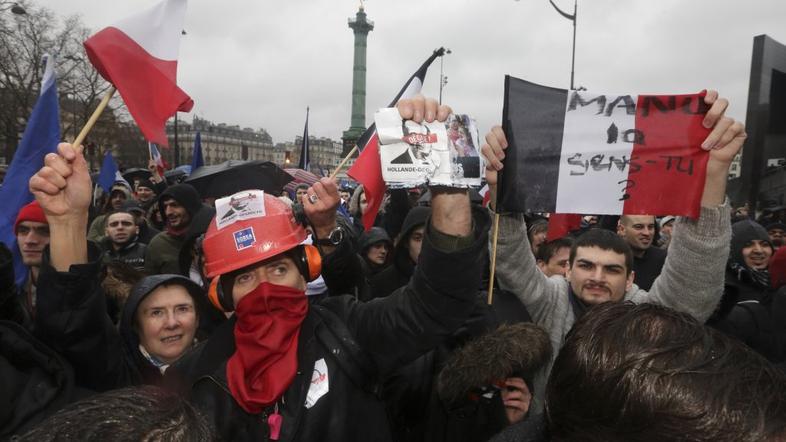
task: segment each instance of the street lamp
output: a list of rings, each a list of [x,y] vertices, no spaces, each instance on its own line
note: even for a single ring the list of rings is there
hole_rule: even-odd
[[[567,13],[562,10],[555,4],[553,0],[549,0],[550,3],[559,14],[568,19],[572,21],[573,25],[573,34],[572,53],[571,70],[570,89],[574,91],[574,75],[575,59],[576,37],[577,0],[574,0],[574,9],[572,15]]]
[[[440,79],[439,102],[441,106],[442,98],[443,88],[447,83],[447,76],[443,76],[443,62],[445,54],[450,54],[453,52],[447,48],[440,54]]]

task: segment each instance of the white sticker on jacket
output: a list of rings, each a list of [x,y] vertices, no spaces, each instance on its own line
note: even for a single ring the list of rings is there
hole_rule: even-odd
[[[310,384],[305,403],[305,407],[309,409],[316,404],[317,401],[329,391],[329,386],[328,369],[324,358],[320,359],[321,360],[316,361],[312,375]]]

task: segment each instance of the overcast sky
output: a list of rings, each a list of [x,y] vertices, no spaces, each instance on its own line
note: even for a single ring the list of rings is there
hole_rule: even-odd
[[[181,42],[178,83],[196,101],[193,113],[213,121],[269,130],[275,142],[290,141],[302,133],[306,106],[311,106],[309,134],[337,139],[349,127],[352,79],[353,35],[346,22],[359,9],[357,0],[190,0],[186,20],[186,32]],[[368,39],[366,122],[371,123],[375,109],[387,104],[410,75],[437,47],[444,46],[454,52],[444,58],[444,74],[449,78],[442,99],[457,111],[475,116],[482,134],[501,119],[504,74],[555,87],[569,87],[572,23],[558,14],[546,0],[369,0],[364,7],[375,26]],[[786,0],[579,0],[575,84],[597,93],[685,93],[713,87],[731,100],[730,115],[744,121],[746,111],[753,37],[764,33],[786,45]],[[158,0],[36,0],[61,16],[79,14],[87,27],[97,30],[153,4]],[[423,93],[437,98],[439,92],[439,60],[430,68]],[[572,12],[573,0],[553,0],[563,9]]]

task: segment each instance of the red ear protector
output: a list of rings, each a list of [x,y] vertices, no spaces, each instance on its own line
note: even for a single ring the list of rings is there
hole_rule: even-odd
[[[310,282],[318,278],[321,272],[321,256],[317,248],[312,245],[300,245],[289,252],[299,271],[306,281]],[[217,276],[212,280],[208,290],[208,298],[212,305],[221,311],[226,312],[234,311],[234,302],[230,290],[224,288],[232,286],[221,281],[222,276]],[[223,276],[229,278],[233,278],[233,274],[228,274]]]

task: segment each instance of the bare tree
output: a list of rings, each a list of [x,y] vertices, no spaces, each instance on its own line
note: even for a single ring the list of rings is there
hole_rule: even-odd
[[[110,86],[90,64],[82,45],[92,32],[84,26],[77,15],[60,20],[49,9],[35,5],[31,0],[20,0],[15,2],[0,0],[0,141],[7,164],[12,158],[40,90],[44,53],[55,56],[60,100],[61,136],[67,140],[73,140],[84,125]],[[89,160],[93,168],[100,164],[102,151],[121,148],[144,149],[145,144],[142,137],[133,135],[134,130],[127,127],[130,119],[119,96],[115,96],[85,141]]]

